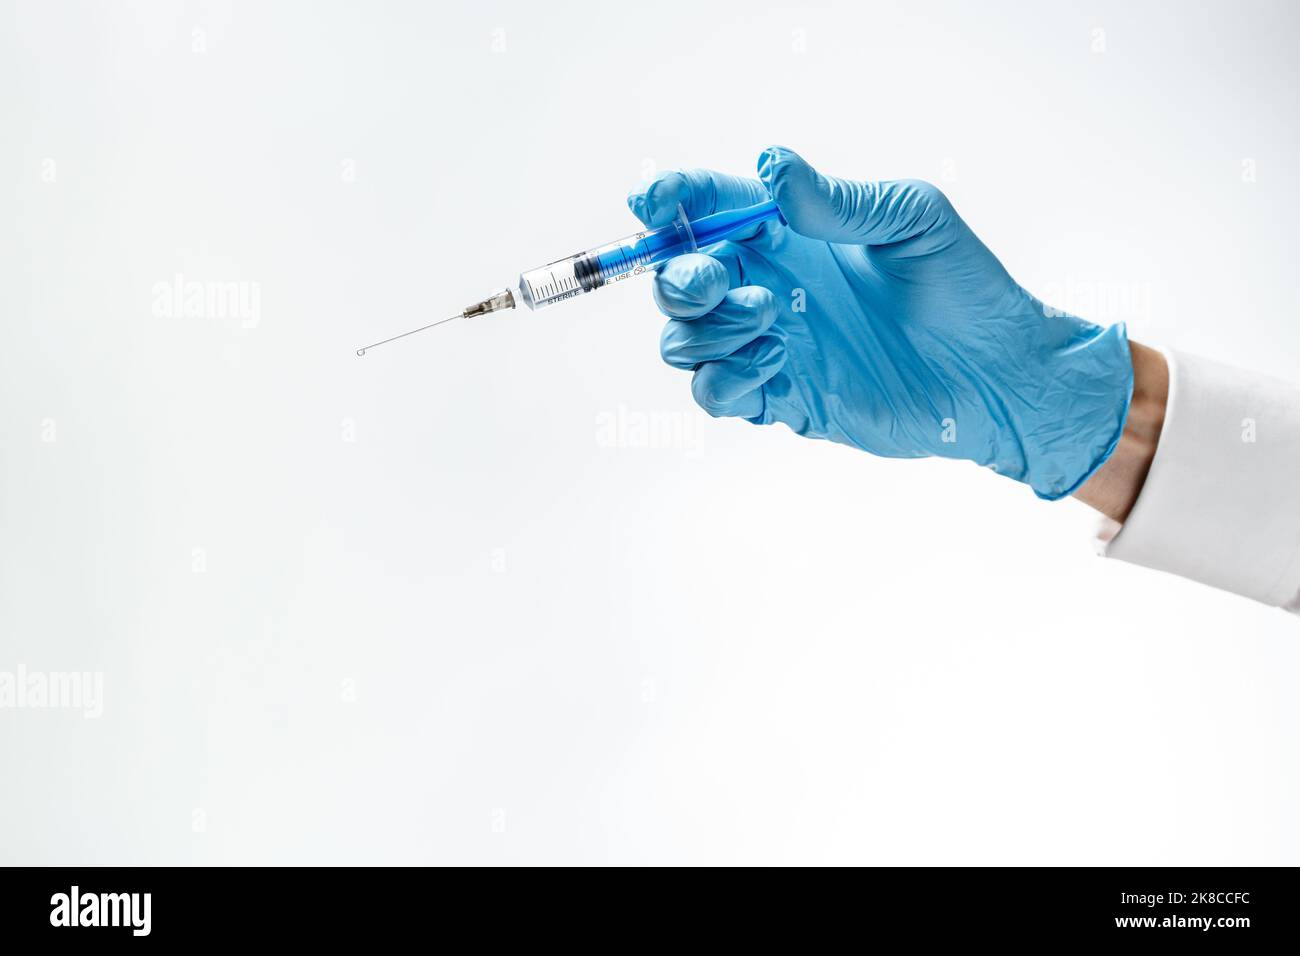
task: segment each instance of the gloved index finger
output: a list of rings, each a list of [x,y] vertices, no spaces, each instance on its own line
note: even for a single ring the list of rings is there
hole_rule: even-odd
[[[676,217],[679,202],[692,219],[729,209],[741,208],[769,200],[770,196],[760,181],[704,169],[665,172],[646,187],[630,193],[627,200],[630,209],[647,227],[654,228],[666,225]]]
[[[663,267],[656,271],[653,288],[656,301],[663,313],[674,319],[693,319],[706,314],[715,308],[726,296],[729,285],[728,271],[722,263],[705,254],[688,254],[670,259]]]

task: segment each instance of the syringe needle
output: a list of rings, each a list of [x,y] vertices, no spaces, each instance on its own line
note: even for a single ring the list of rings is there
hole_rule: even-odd
[[[459,313],[450,317],[430,324],[358,349],[356,353],[359,356],[363,356],[368,350],[396,340],[463,317],[464,313]]]

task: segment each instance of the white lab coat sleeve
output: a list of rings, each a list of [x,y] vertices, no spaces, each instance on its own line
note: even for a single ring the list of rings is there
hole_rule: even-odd
[[[1121,527],[1109,521],[1098,536],[1101,554],[1164,571],[1300,613],[1300,386],[1198,357],[1165,350],[1170,370],[1170,388],[1164,423],[1150,471],[1132,511]]]

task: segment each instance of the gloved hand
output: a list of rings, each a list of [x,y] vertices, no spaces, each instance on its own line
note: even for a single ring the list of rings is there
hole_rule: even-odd
[[[1055,499],[1074,492],[1109,456],[1119,441],[1132,393],[1132,365],[1123,324],[1104,329],[1045,306],[1017,284],[935,187],[921,181],[857,182],[821,176],[789,149],[774,146],[759,156],[759,182],[708,171],[669,172],[627,200],[635,215],[652,228],[670,223],[680,202],[691,218],[774,198],[789,226],[770,221],[742,236],[666,262],[654,278],[654,296],[669,320],[661,337],[662,356],[671,366],[694,370],[692,395],[711,415],[740,417],[759,424],[783,422],[800,435],[829,439],[888,457],[939,456],[972,460],[1031,486],[1041,498]]]

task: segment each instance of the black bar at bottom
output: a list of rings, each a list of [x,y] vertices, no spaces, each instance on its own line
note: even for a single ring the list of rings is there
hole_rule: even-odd
[[[657,875],[643,874],[622,887],[603,877],[601,892],[587,889],[577,874],[574,888],[532,885],[535,878],[403,868],[9,868],[0,877],[0,935],[8,952],[23,952],[13,944],[100,943],[192,942],[210,946],[226,943],[318,941],[329,946],[401,943],[415,934],[428,941],[496,940],[508,930],[530,934],[538,942],[592,942],[621,948],[629,942],[664,946],[674,942],[790,942],[803,948],[845,936],[867,942],[898,938],[923,942],[1153,943],[1202,941],[1222,948],[1262,942],[1290,944],[1297,936],[1298,898],[1293,869],[1134,868],[862,869],[822,873],[744,872],[679,875],[657,887],[643,885]]]

